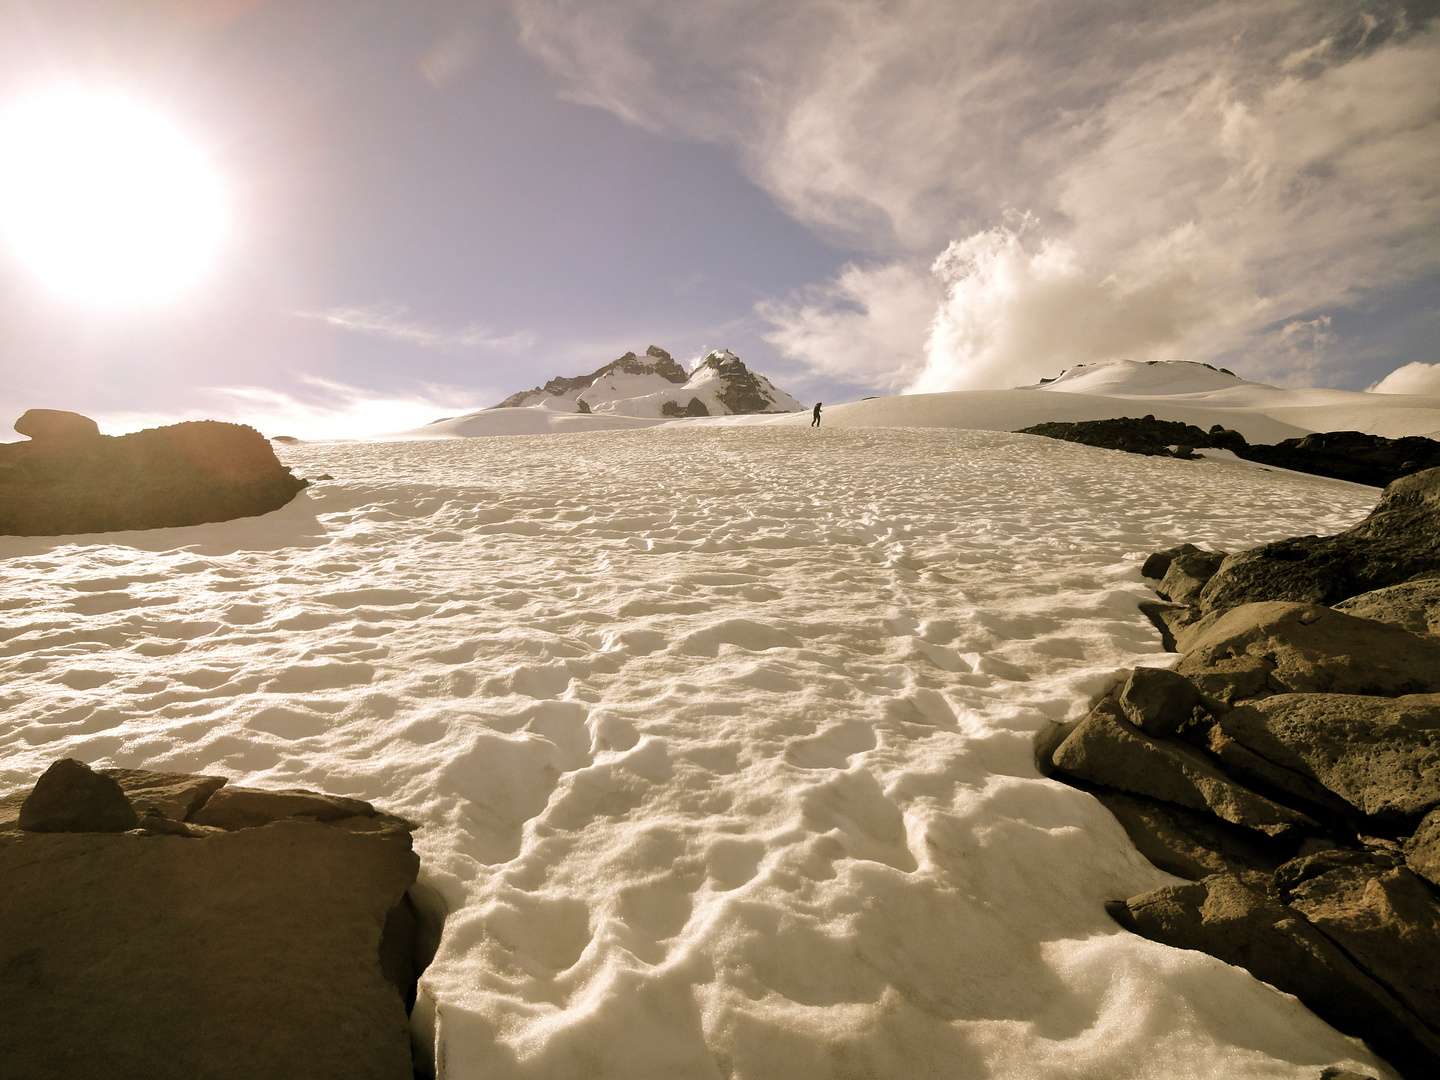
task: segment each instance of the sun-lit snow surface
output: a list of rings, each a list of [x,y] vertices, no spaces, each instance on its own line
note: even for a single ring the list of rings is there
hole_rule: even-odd
[[[185,529],[61,539],[0,538],[0,792],[20,787],[60,755],[105,765],[216,772],[252,784],[317,788],[374,801],[417,821],[424,880],[452,909],[417,1015],[437,1021],[443,1080],[713,1078],[1304,1078],[1337,1061],[1376,1068],[1364,1049],[1240,970],[1119,931],[1101,905],[1171,881],[1136,854],[1115,821],[1090,796],[1036,775],[1031,737],[1051,719],[1073,716],[1126,666],[1169,662],[1136,602],[1150,595],[1137,570],[1146,552],[1185,540],[1228,548],[1350,525],[1373,506],[1375,489],[1216,462],[1144,458],[1032,437],[980,432],[681,426],[634,432],[281,448],[302,475],[334,474],[267,517]]]
[[[1160,419],[1192,423],[1208,431],[1215,423],[1240,431],[1250,442],[1271,443],[1317,431],[1356,430],[1392,438],[1417,435],[1440,439],[1440,396],[1342,391],[1329,389],[1286,389],[1247,381],[1199,363],[1172,361],[1152,364],[1118,359],[1070,370],[1051,384],[1005,390],[969,391],[881,398],[824,407],[824,425],[855,427],[942,427],[1008,432],[1046,421],[1076,421],[1151,414]],[[412,436],[458,435],[463,436],[605,429],[652,425],[663,421],[563,414],[534,407],[478,413],[408,433]],[[702,426],[754,424],[808,425],[811,417],[805,416],[740,416],[671,422]]]

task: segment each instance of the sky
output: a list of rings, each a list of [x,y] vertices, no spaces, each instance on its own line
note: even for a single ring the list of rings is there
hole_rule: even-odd
[[[268,435],[359,435],[408,428],[658,344],[686,363],[723,346],[803,401],[1020,385],[1104,358],[1203,360],[1273,384],[1440,394],[1440,21],[1428,3],[876,0],[0,0],[0,110],[63,86],[150,110],[216,178],[224,226],[199,268],[162,298],[66,294],[13,244],[0,250],[0,427],[30,407],[80,410],[113,432],[202,416],[253,423]],[[164,214],[185,203],[189,172],[177,166],[135,188]],[[20,211],[4,177],[29,159],[0,121],[0,221]],[[76,170],[102,187],[125,170],[111,155]],[[168,250],[154,235],[132,239],[123,251]]]

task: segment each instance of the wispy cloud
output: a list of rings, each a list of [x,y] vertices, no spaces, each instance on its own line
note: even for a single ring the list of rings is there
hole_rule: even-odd
[[[533,332],[526,330],[498,335],[493,328],[473,323],[457,329],[434,327],[410,316],[408,308],[402,305],[378,305],[366,307],[346,307],[317,312],[296,312],[301,317],[317,320],[346,331],[376,336],[427,349],[447,351],[480,349],[508,353],[520,352],[534,345],[537,339]]]
[[[1307,0],[1224,0],[1158,7],[1147,0],[793,0],[782,5],[753,0],[514,0],[527,44],[570,82],[572,96],[656,131],[729,145],[746,171],[802,223],[877,260],[795,297],[762,305],[774,342],[804,364],[866,386],[914,377],[914,387],[1010,385],[1018,362],[1033,372],[1118,352],[1210,358],[1246,355],[1249,375],[1274,377],[1345,362],[1283,336],[1283,328],[1440,271],[1440,57],[1440,30],[1416,22],[1403,2],[1327,5]],[[915,331],[926,296],[933,307],[924,334]],[[1023,230],[1005,216],[1012,206],[1029,217]]]
[[[193,419],[221,420],[251,425],[267,436],[284,435],[313,440],[344,439],[390,434],[415,428],[442,417],[480,409],[490,402],[473,390],[427,385],[417,391],[394,393],[364,389],[312,376],[301,376],[292,391],[252,386],[223,386],[203,391],[206,405],[181,412],[127,412],[97,413],[94,417],[106,434],[116,434]]]

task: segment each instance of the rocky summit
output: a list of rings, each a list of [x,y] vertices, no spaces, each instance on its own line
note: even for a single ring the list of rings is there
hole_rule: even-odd
[[[1440,555],[1437,550],[1440,468],[1393,481],[1367,519],[1335,537],[1303,537],[1229,555],[1185,545],[1153,554],[1142,567],[1165,602],[1142,605],[1180,656],[1173,670],[1138,668],[1079,721],[1053,727],[1036,741],[1041,771],[1090,791],[1115,815],[1142,854],[1159,868],[1191,882],[1112,902],[1107,909],[1121,926],[1165,944],[1210,953],[1293,995],[1339,1030],[1363,1038],[1407,1078],[1440,1076],[1440,699]]]
[[[111,1077],[132,1080],[410,1080],[414,1076],[407,1009],[416,992],[418,920],[407,892],[418,874],[408,823],[360,801],[304,791],[277,792],[229,787],[222,777],[118,769],[96,770],[67,758],[52,765],[31,788],[0,800],[0,1076],[40,1080]]]
[[[734,354],[726,350],[711,351],[689,373],[664,350],[652,344],[641,357],[630,351],[586,376],[556,377],[536,388],[514,394],[491,408],[498,409],[540,406],[572,412],[671,418],[800,411],[801,403],[750,369]]]
[[[280,463],[268,441],[252,427],[215,421],[187,422],[113,437],[100,434],[94,421],[77,413],[31,409],[14,426],[30,441],[0,445],[0,535],[60,535],[187,526],[264,514],[284,506],[307,484]]]

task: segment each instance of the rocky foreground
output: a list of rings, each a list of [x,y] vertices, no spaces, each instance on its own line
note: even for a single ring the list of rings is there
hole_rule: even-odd
[[[1113,812],[1141,852],[1158,867],[1190,882],[1112,903],[1109,912],[1124,927],[1165,944],[1208,952],[1295,996],[1337,1029],[1364,1039],[1408,1078],[1440,1076],[1440,469],[1430,469],[1390,483],[1370,517],[1337,536],[1295,538],[1232,554],[1184,546],[1152,556],[1143,567],[1165,602],[1144,606],[1180,659],[1173,669],[1141,668],[1099,701],[1085,718],[1042,734],[1036,751],[1041,770],[1090,791]]]
[[[52,765],[30,790],[0,800],[0,1076],[40,1080],[104,1077],[108,1080],[412,1080],[413,1071],[407,1010],[415,995],[418,919],[407,893],[418,872],[408,823],[360,801],[303,791],[266,791],[230,786],[220,777],[113,769],[97,771],[67,758]]]
[[[306,484],[278,461],[268,440],[252,427],[216,421],[187,422],[118,436],[101,435],[94,420],[73,412],[34,409],[26,412],[15,424],[16,431],[29,437],[27,442],[0,444],[0,535],[61,535],[197,525],[268,513],[287,504]]]

